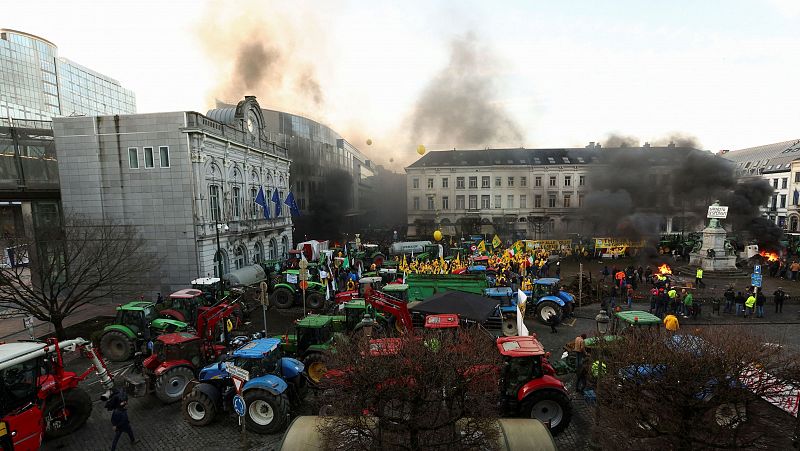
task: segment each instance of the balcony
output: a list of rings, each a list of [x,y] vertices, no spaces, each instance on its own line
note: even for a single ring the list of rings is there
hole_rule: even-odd
[[[240,129],[214,121],[203,115],[195,112],[187,112],[187,128],[190,129],[194,128],[199,129],[208,134],[213,135],[264,151],[264,152],[287,158],[287,149],[277,144],[272,140],[273,136],[267,133],[263,133],[258,136],[254,136]]]

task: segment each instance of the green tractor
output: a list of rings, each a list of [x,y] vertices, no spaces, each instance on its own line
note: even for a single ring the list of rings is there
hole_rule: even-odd
[[[117,307],[117,313],[114,323],[105,327],[100,340],[100,346],[103,356],[112,361],[125,361],[131,358],[137,350],[142,349],[144,345],[159,334],[186,331],[189,326],[184,322],[171,319],[160,318],[153,302],[137,301]]]
[[[297,321],[295,325],[295,334],[288,334],[276,337],[281,339],[282,350],[287,354],[303,362],[309,377],[313,382],[319,382],[327,370],[324,354],[330,349],[333,343],[335,330],[334,321],[335,317],[327,315],[321,315],[311,314]]]
[[[280,309],[286,309],[291,307],[296,304],[302,304],[302,291],[299,285],[299,276],[300,270],[294,269],[283,271],[281,278],[276,282],[272,288],[272,292],[269,298],[271,304]],[[326,298],[326,286],[320,282],[308,281],[305,296],[306,296],[305,303],[307,307],[313,310],[317,310],[324,307]]]

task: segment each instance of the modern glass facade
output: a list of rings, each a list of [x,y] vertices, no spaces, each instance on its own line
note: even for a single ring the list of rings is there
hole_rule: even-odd
[[[135,97],[132,91],[122,87],[118,81],[90,70],[65,58],[58,57],[56,45],[42,38],[15,30],[0,29],[0,117],[33,120],[48,120],[55,116],[82,115],[135,114]]]

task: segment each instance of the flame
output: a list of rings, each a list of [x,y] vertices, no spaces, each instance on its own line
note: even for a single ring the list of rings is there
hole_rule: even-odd
[[[766,259],[771,262],[777,261],[779,260],[779,256],[775,253],[773,252],[761,251],[759,254]]]
[[[672,273],[671,268],[666,263],[664,264],[660,265],[658,269],[660,274],[665,275],[671,275]]]

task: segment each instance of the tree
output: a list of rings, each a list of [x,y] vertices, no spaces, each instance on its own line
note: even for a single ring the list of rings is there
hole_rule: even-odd
[[[337,416],[323,421],[321,430],[327,449],[455,450],[466,449],[492,449],[496,447],[498,431],[494,422],[498,418],[497,401],[499,395],[497,377],[500,361],[498,352],[484,352],[494,348],[493,340],[484,332],[476,328],[460,329],[457,342],[450,334],[425,331],[415,336],[408,335],[382,340],[361,340],[356,343],[338,343],[331,355],[332,370],[324,384],[323,401]]]
[[[633,335],[599,353],[605,365],[597,383],[596,439],[603,448],[612,449],[620,443],[629,444],[631,449],[741,449],[745,448],[780,449],[786,446],[789,415],[763,400],[770,399],[790,411],[792,402],[796,402],[796,390],[787,390],[796,380],[799,358],[778,346],[769,344],[739,328],[700,329],[692,334],[661,336]]]
[[[107,220],[96,221],[74,215],[65,217],[62,224],[41,227],[34,235],[6,237],[6,243],[17,250],[18,260],[29,259],[28,266],[0,267],[0,303],[5,306],[44,321],[52,323],[59,339],[65,339],[63,321],[82,306],[88,303],[131,293],[134,288],[160,267],[160,259],[146,250],[146,242],[134,227]]]

